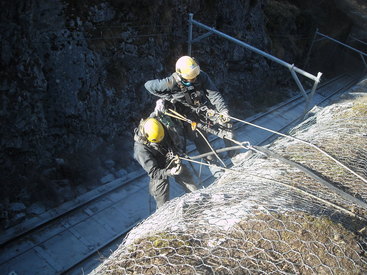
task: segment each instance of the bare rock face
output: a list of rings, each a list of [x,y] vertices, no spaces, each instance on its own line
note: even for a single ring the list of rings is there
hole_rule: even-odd
[[[24,1],[16,0],[11,2],[3,1],[0,5],[0,37],[1,41],[0,60],[2,67],[0,74],[1,107],[0,111],[1,125],[0,162],[3,185],[1,196],[6,198],[9,203],[24,200],[18,195],[22,190],[30,194],[29,203],[47,198],[52,199],[51,208],[58,200],[58,190],[51,186],[49,182],[65,182],[75,190],[80,185],[98,185],[104,177],[124,168],[128,171],[135,168],[131,155],[133,129],[140,119],[152,111],[154,100],[142,86],[147,80],[166,76],[173,72],[175,60],[186,52],[186,39],[188,12],[194,12],[198,19],[214,23],[218,19],[218,26],[231,19],[238,6],[244,7],[231,22],[233,28],[243,24],[244,14],[250,15],[247,25],[252,31],[247,35],[255,45],[266,35],[262,26],[262,1],[251,4],[247,1],[238,1],[226,11],[224,2],[209,8],[203,0],[190,5],[176,1],[169,5],[164,1],[156,1],[154,5],[147,1],[53,1],[37,0]],[[211,50],[193,52],[209,72],[218,74],[217,83],[224,82],[224,76],[215,69],[221,61],[217,59],[223,46],[217,45]],[[238,48],[233,60],[241,61],[248,54]],[[224,45],[225,55],[229,53],[229,45]],[[107,161],[114,167],[104,165]]]
[[[354,24],[354,29],[353,27],[352,33],[360,39],[366,39],[367,37],[367,5],[366,1],[362,0],[335,0],[335,2],[338,8],[347,14],[348,17],[352,20]]]
[[[178,57],[187,53],[187,29],[188,13],[193,13],[195,19],[292,63],[302,62],[309,45],[298,38],[297,33],[301,32],[311,36],[314,29],[310,28],[314,19],[306,8],[282,1],[247,0],[225,1],[157,1],[152,6],[151,1],[111,0],[76,1],[15,0],[0,2],[0,106],[1,132],[0,157],[2,188],[0,194],[6,204],[21,201],[27,205],[48,198],[52,207],[59,193],[49,182],[65,182],[74,190],[86,190],[81,185],[92,187],[99,184],[102,178],[122,169],[133,170],[135,164],[131,155],[133,129],[140,119],[151,112],[155,99],[147,93],[143,85],[149,79],[166,77],[173,72],[175,62]],[[197,58],[202,68],[209,73],[225,97],[234,113],[245,116],[283,100],[287,95],[278,91],[282,87],[288,87],[291,82],[288,71],[281,71],[277,65],[230,42],[218,37],[212,36],[194,45],[192,55]],[[204,31],[194,27],[194,36],[200,36]],[[344,27],[342,34],[350,25],[350,21],[343,19]],[[28,193],[27,201],[18,194]],[[329,17],[325,16],[325,22],[334,22]]]

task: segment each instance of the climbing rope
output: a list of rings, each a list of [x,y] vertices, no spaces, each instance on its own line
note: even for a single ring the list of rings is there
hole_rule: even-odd
[[[327,205],[330,205],[339,210],[348,214],[349,215],[357,218],[364,221],[367,221],[367,219],[363,217],[358,215],[353,212],[338,205],[329,201],[325,200],[306,191],[294,186],[269,178],[246,172],[247,175],[255,177],[276,183],[286,187],[292,189],[318,200]],[[220,168],[220,169],[240,174],[240,175],[244,175],[244,171],[240,171],[211,164],[203,163],[194,160],[190,158],[184,157],[178,157],[183,160],[194,163],[203,164],[210,167]],[[363,208],[367,209],[367,204],[350,195],[335,187],[334,186],[333,190],[338,189],[338,194],[344,193],[344,198],[350,199],[357,204]],[[310,171],[306,168],[302,171],[308,170],[308,174],[312,175],[316,178],[318,178],[325,182],[327,181],[321,179],[317,175]]]
[[[173,110],[172,109],[168,109],[168,111],[165,111],[164,114],[186,122],[190,124],[192,128],[193,131],[197,131],[202,137],[209,147],[214,154],[224,167],[226,167],[225,163],[223,161],[216,152],[214,148],[212,147],[210,143],[205,136],[197,127],[197,123],[190,120],[184,116]]]
[[[333,161],[337,164],[345,169],[360,179],[364,182],[367,183],[367,179],[364,178],[332,156],[317,146],[311,143],[292,136],[281,133],[252,123],[236,118],[232,116],[227,116],[231,119],[251,126],[267,131],[280,136],[300,142],[309,146],[315,149]],[[176,112],[170,109],[170,111],[177,115],[175,116],[166,112],[166,114],[177,118],[187,122],[191,124],[192,125],[196,124],[190,120],[189,120]],[[241,146],[246,149],[250,149],[245,147],[241,144],[241,143],[232,139],[225,137],[227,139],[240,146]],[[215,155],[221,160],[222,164],[223,162],[216,153]],[[209,146],[211,147],[208,141],[205,139]],[[252,147],[251,150],[257,150]],[[211,150],[215,152],[214,148]],[[217,114],[219,113],[217,112],[213,111]]]
[[[251,123],[244,120],[241,120],[237,118],[230,116],[228,116],[232,119],[251,126],[270,132],[284,137],[290,139],[300,142],[309,146],[315,149],[336,163],[366,183],[367,183],[367,179],[366,179],[359,175],[354,171],[339,161],[323,150],[317,146],[311,143],[292,136],[287,135],[270,129]]]
[[[299,164],[285,158],[267,149],[256,146],[251,146],[250,142],[239,142],[231,138],[223,137],[238,145],[233,147],[227,148],[228,151],[232,148],[243,148],[254,151],[263,155],[267,157],[271,156],[283,162],[291,165],[295,167],[304,172],[322,184],[345,199],[348,200],[365,209],[367,209],[367,204],[361,200],[347,193],[331,184],[314,173],[309,169]],[[367,183],[367,180],[362,177],[355,172],[351,169],[336,159],[320,148],[313,144],[295,137],[290,136],[267,128],[230,116],[229,118],[273,133],[290,139],[298,141],[314,148],[356,176],[362,180]],[[222,167],[212,164],[208,164],[196,161],[191,158],[179,157],[182,159],[187,161],[206,165],[210,167],[214,167],[219,168],[223,170],[228,171],[238,172],[238,171],[224,167]],[[189,123],[192,125],[196,123],[189,120],[178,113],[174,111],[170,110],[176,117]],[[209,152],[200,156],[200,157],[207,156],[213,154]],[[212,152],[217,155],[216,151],[212,148]],[[252,175],[261,178],[263,177],[256,175]],[[199,156],[197,156],[194,158],[198,158]],[[165,114],[169,115],[168,113]]]

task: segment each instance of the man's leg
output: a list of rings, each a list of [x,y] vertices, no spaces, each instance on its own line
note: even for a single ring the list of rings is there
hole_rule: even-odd
[[[187,192],[192,192],[198,189],[198,188],[194,182],[192,177],[191,172],[185,165],[182,165],[182,169],[183,169],[180,175],[176,176],[175,177],[176,182],[182,186],[185,190]]]
[[[163,204],[169,200],[169,184],[168,179],[164,180],[159,180],[151,179],[149,185],[149,190],[151,195],[155,200],[157,205],[157,209],[161,207]]]

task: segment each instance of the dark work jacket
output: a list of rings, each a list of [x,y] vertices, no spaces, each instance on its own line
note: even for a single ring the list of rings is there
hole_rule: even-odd
[[[228,111],[227,106],[222,96],[210,78],[205,72],[201,71],[193,84],[195,90],[200,91],[203,97],[201,100],[203,105],[207,106],[208,108],[215,109],[219,112]],[[166,78],[162,79],[158,79],[147,81],[145,84],[145,88],[152,94],[161,98],[171,101],[173,100],[184,103],[189,104],[186,99],[184,93],[174,77],[175,73],[170,76]]]
[[[143,168],[148,174],[151,179],[159,180],[163,180],[167,179],[166,170],[165,168],[167,164],[168,160],[167,155],[168,151],[174,149],[172,142],[169,135],[165,135],[164,139],[159,143],[152,143],[145,141],[137,127],[135,131],[134,141],[134,157]]]

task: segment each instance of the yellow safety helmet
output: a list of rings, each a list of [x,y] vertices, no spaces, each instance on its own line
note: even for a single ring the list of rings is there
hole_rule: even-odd
[[[196,61],[192,58],[189,56],[182,56],[177,60],[176,65],[176,72],[183,78],[189,80],[196,78],[200,73],[200,67]]]
[[[142,132],[149,142],[158,143],[163,140],[164,136],[164,129],[162,125],[157,119],[153,118],[148,118],[142,122]]]

